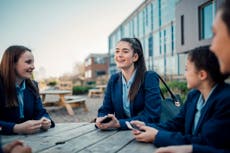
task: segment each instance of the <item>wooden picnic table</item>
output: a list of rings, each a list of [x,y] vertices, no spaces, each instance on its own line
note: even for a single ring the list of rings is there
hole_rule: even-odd
[[[88,97],[92,97],[97,96],[102,97],[105,91],[106,87],[106,85],[97,85],[94,89],[90,89],[88,92]]]
[[[69,104],[65,102],[65,97],[63,96],[71,94],[71,91],[69,90],[43,90],[45,91],[41,91],[40,94],[42,96],[42,100],[45,106],[46,104],[45,99],[46,95],[59,95],[59,100],[58,105],[60,106],[64,106],[66,109],[69,115],[74,115],[74,112],[70,104]]]
[[[33,153],[78,153],[76,152],[83,153],[92,153],[90,152],[97,153],[129,153],[127,152],[134,153],[132,152],[139,153],[153,153],[156,149],[153,144],[149,143],[141,143],[136,141],[129,130],[123,131],[116,130],[106,131],[101,131],[100,129],[96,129],[93,123],[58,123],[55,128],[50,129],[47,131],[35,134],[29,135],[20,135],[2,136],[2,140],[3,144],[11,142],[13,140],[19,139],[24,141],[27,144],[32,147]]]

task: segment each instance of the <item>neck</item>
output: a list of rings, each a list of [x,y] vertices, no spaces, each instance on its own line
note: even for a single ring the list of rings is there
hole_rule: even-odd
[[[128,69],[122,69],[122,73],[126,81],[126,82],[130,80],[131,77],[135,70],[134,67],[135,66],[131,67]]]
[[[206,101],[210,92],[215,85],[215,83],[213,83],[207,82],[209,83],[204,83],[200,88],[199,90],[203,96],[205,100]]]
[[[25,79],[17,78],[16,79],[16,84],[20,86],[21,84],[24,80]]]

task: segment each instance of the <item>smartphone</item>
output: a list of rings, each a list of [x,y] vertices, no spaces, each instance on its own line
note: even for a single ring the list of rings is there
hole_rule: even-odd
[[[107,123],[113,120],[111,119],[113,118],[106,116],[105,117],[101,122],[102,123]]]
[[[136,130],[144,132],[142,131],[144,130],[142,130],[138,127],[133,124],[131,124],[131,123],[127,121],[125,122],[127,126],[130,130]]]

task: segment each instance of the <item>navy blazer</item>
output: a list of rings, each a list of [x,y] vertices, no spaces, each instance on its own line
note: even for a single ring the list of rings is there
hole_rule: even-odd
[[[160,102],[161,100],[159,84],[159,80],[155,72],[151,71],[146,71],[144,81],[140,87],[138,92],[135,98],[131,103],[130,101],[130,106],[131,118],[128,118],[125,114],[123,107],[122,90],[122,75],[121,73],[117,73],[111,76],[106,89],[105,96],[103,101],[103,105],[99,108],[98,113],[98,117],[100,117],[104,116],[108,114],[115,114],[116,117],[119,121],[121,127],[119,128],[123,129],[127,129],[127,127],[124,121],[139,120],[145,122],[159,122],[161,108],[161,104]]]
[[[0,153],[3,153],[2,149],[1,136],[0,137]]]
[[[165,123],[159,124],[159,131],[155,139],[154,144],[157,146],[180,145],[185,144],[198,144],[212,146],[216,148],[226,149],[230,149],[230,85],[225,83],[221,83],[223,84],[218,84],[210,96],[206,104],[202,109],[200,118],[198,122],[197,127],[194,133],[192,133],[194,118],[196,111],[196,106],[200,93],[198,90],[193,90],[188,94],[187,99],[179,114],[174,118],[170,120]]]
[[[22,123],[28,120],[38,120],[43,117],[46,117],[50,119],[51,121],[51,127],[54,127],[55,125],[53,121],[51,119],[49,115],[43,107],[42,102],[40,96],[35,93],[30,89],[26,87],[26,88],[24,91],[24,118],[20,120],[19,107],[17,107],[9,108],[4,105],[5,103],[5,99],[4,90],[3,86],[0,80],[0,125],[2,128],[1,134],[13,134],[13,128],[15,124]]]
[[[200,145],[194,144],[193,147],[193,151],[191,152],[196,153],[230,153],[230,150],[227,150],[219,149],[209,146]]]

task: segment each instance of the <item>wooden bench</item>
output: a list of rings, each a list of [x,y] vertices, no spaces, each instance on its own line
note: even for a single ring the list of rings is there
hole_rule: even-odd
[[[88,93],[88,97],[102,97],[104,93],[101,89],[90,89]]]
[[[87,111],[88,113],[88,109],[85,102],[86,100],[86,98],[78,96],[65,96],[65,102],[71,105],[72,109],[74,107],[82,107],[86,113]]]

